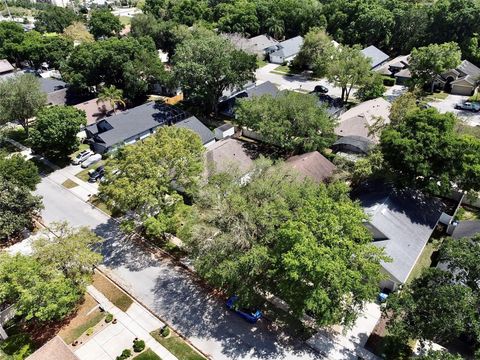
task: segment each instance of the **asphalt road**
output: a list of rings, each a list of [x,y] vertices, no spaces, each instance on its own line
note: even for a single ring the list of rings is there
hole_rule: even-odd
[[[37,194],[42,195],[45,208],[41,214],[46,224],[56,221],[67,221],[74,226],[87,226],[105,239],[101,251],[104,256],[104,267],[111,276],[129,290],[132,294],[152,311],[189,339],[192,343],[213,359],[266,359],[305,360],[322,358],[301,342],[289,338],[267,328],[268,323],[262,321],[253,326],[229,312],[225,308],[223,302],[209,294],[202,285],[196,282],[188,272],[165,258],[156,257],[136,243],[124,237],[115,222],[101,212],[82,201],[69,191],[45,177],[37,189]]]

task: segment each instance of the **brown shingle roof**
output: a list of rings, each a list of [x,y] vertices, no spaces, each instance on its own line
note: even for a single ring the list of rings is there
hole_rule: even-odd
[[[303,178],[307,177],[314,181],[318,183],[323,182],[329,179],[333,174],[337,167],[317,151],[312,152],[308,153],[291,157],[286,161],[286,165],[297,171],[300,175]]]
[[[27,360],[79,360],[79,358],[74,354],[60,337],[56,336],[45,344],[39,349],[27,358]]]

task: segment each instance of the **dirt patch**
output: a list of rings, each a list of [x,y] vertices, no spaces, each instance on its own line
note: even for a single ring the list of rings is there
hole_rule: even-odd
[[[109,300],[116,306],[120,309],[125,312],[130,306],[133,302],[132,298],[124,292],[108,279],[104,276],[98,272],[95,272],[92,285],[104,295]]]

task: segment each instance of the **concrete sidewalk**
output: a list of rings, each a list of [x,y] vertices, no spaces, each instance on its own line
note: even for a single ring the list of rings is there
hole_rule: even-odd
[[[112,324],[95,335],[87,342],[76,350],[75,353],[81,360],[114,360],[125,349],[130,349],[133,344],[133,340],[137,338],[145,341],[146,348],[149,348],[159,356],[163,360],[179,360],[154,339],[150,334],[151,331],[161,328],[164,324],[138,303],[134,301],[128,310],[124,312],[118,308],[112,303],[99,291],[91,285],[87,287],[88,293],[100,304],[103,309],[113,315],[117,320],[117,324]]]
[[[55,171],[47,177],[59,185],[61,185],[68,179],[76,183],[78,186],[68,189],[70,191],[87,203],[92,195],[96,195],[98,192],[98,183],[93,184],[83,181],[75,176],[79,173],[85,169],[78,166],[69,165],[64,168]]]

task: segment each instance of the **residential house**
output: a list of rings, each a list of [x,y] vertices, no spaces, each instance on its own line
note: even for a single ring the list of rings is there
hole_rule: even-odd
[[[72,351],[68,345],[57,335],[46,343],[32,354],[26,358],[28,360],[80,360]]]
[[[290,168],[296,171],[302,179],[307,178],[317,183],[326,182],[331,178],[337,169],[335,165],[317,151],[316,151],[294,156],[286,160],[285,165]]]
[[[214,140],[214,134],[197,119],[176,107],[150,102],[106,118],[88,126],[85,128],[87,141],[95,152],[100,153],[104,153],[113,150],[118,147],[124,145],[132,144],[149,136],[155,132],[158,127],[165,126],[174,125],[190,129],[198,134],[202,139],[203,145],[210,145]]]
[[[68,88],[67,84],[63,81],[55,78],[47,77],[48,78],[39,77],[40,87],[43,92],[47,95],[47,105],[63,105],[67,103],[67,92]]]
[[[242,181],[248,181],[248,174],[252,168],[256,154],[248,147],[252,145],[233,138],[228,138],[217,142],[208,148],[208,150],[205,155],[206,163],[205,169],[206,167],[205,177],[209,177],[216,173],[224,172],[228,172],[234,169],[239,172]]]
[[[230,40],[236,49],[242,50],[250,54],[255,55],[259,58],[263,59],[267,53],[267,49],[272,47],[278,44],[278,41],[271,37],[265,34],[262,34],[251,38],[247,38],[240,34],[235,33],[233,34],[222,34],[222,36]]]
[[[352,192],[352,197],[360,202],[366,215],[365,224],[372,234],[374,245],[385,249],[385,253],[391,258],[392,262],[382,262],[382,267],[389,279],[380,285],[384,288],[394,290],[401,284],[406,282],[433,232],[439,222],[448,224],[451,219],[449,215],[445,214],[447,207],[440,199],[429,197],[416,190],[408,189],[398,189],[391,185],[379,181],[364,184]]]
[[[14,71],[14,67],[12,66],[8,60],[4,59],[0,59],[0,78],[5,75],[13,72]]]
[[[382,65],[376,68],[375,71],[382,75],[393,77],[396,79],[396,84],[402,85],[406,85],[411,78],[411,73],[407,66],[409,66],[410,54],[408,55],[404,55],[398,56],[393,59],[388,61]]]
[[[480,82],[480,68],[479,68],[467,60],[463,60],[459,66],[446,72],[437,78],[435,85],[453,94],[469,96],[473,94]]]
[[[299,52],[303,44],[303,37],[299,36],[283,41],[277,44],[266,49],[270,62],[276,64],[283,64],[292,61]]]
[[[341,137],[330,147],[335,153],[358,154],[363,155],[367,155],[371,151],[374,146],[374,144],[371,140],[366,137],[354,135],[347,136]]]
[[[371,68],[374,69],[385,63],[389,58],[390,57],[379,49],[372,45],[371,45],[361,51],[364,56],[370,59],[371,63]]]
[[[362,103],[350,109],[342,114],[338,117],[338,124],[333,132],[340,137],[351,136],[355,136],[357,140],[361,137],[366,139],[375,144],[379,142],[379,135],[371,132],[371,127],[379,121],[388,124],[390,121],[389,117],[391,105],[388,101],[382,98],[376,98]]]
[[[228,98],[221,100],[218,106],[220,114],[230,117],[234,117],[234,112],[235,108],[236,100],[242,98],[250,98],[266,95],[276,96],[279,92],[278,87],[271,82],[268,81],[258,84],[252,84],[248,86],[243,89],[232,94]]]
[[[107,102],[101,101],[97,98],[96,98],[78,104],[73,107],[77,108],[77,109],[85,111],[87,120],[87,125],[95,124],[98,121],[112,114],[113,112],[112,106]]]

